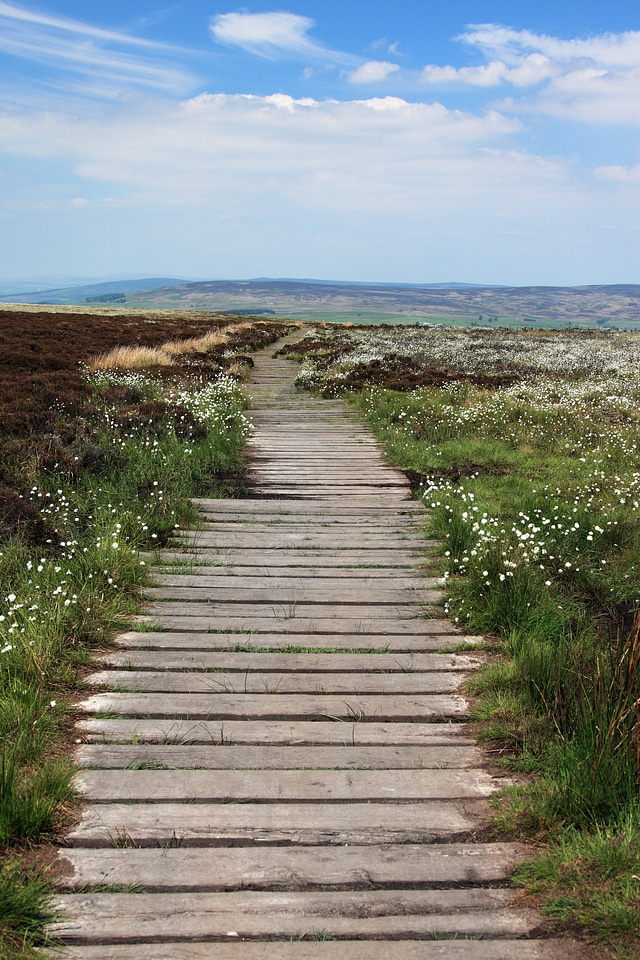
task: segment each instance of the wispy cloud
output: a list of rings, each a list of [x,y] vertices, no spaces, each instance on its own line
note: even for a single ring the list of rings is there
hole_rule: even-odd
[[[259,14],[241,13],[228,13],[215,16],[211,21],[211,33],[216,42],[229,46],[234,46],[254,55],[273,60],[285,58],[335,62],[346,65],[355,65],[361,62],[360,58],[344,52],[333,50],[314,40],[308,36],[310,30],[315,26],[315,22],[310,18],[286,12],[268,12]]]
[[[106,96],[131,88],[183,93],[193,87],[193,78],[188,71],[178,64],[179,52],[171,46],[146,40],[124,32],[103,29],[80,21],[36,12],[0,0],[0,52],[35,62],[39,67],[65,73],[71,76],[85,88]]]

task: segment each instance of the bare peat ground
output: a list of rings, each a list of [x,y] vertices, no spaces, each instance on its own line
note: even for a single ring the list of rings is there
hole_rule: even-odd
[[[68,960],[197,960],[288,960],[419,960],[544,960],[589,957],[589,949],[571,940],[547,938],[539,915],[521,906],[507,879],[526,851],[521,845],[483,842],[488,798],[498,786],[466,726],[467,703],[460,686],[478,658],[455,650],[464,638],[437,615],[438,589],[424,575],[423,515],[402,475],[385,464],[371,436],[336,402],[308,399],[293,391],[294,364],[272,358],[273,349],[256,364],[252,386],[258,429],[251,444],[253,492],[246,500],[199,500],[202,525],[162,554],[139,628],[120,637],[118,653],[106,656],[92,683],[100,690],[82,703],[79,789],[87,802],[61,856],[64,917],[56,928]]]

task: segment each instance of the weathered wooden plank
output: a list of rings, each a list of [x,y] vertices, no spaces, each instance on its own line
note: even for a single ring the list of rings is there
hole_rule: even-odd
[[[327,695],[342,694],[365,696],[376,694],[391,696],[408,694],[415,695],[449,694],[455,692],[466,678],[462,672],[438,671],[418,673],[405,672],[383,673],[314,673],[298,672],[286,673],[252,671],[240,672],[169,671],[165,670],[121,670],[113,669],[96,672],[87,677],[87,683],[112,690],[172,693],[202,695],[256,694],[260,695],[311,694]],[[210,707],[215,710],[214,700],[209,700]]]
[[[372,655],[399,652],[454,650],[461,645],[479,646],[484,642],[482,637],[432,631],[432,623],[438,625],[441,621],[426,621],[425,635],[384,635],[353,633],[326,634],[234,633],[186,631],[177,632],[163,631],[126,632],[116,637],[116,642],[123,647],[154,650],[199,651],[225,650],[255,653],[273,650],[295,651],[299,648],[305,650],[360,650]]]
[[[72,917],[52,927],[52,933],[68,942],[96,943],[107,939],[113,943],[138,943],[143,939],[154,941],[163,940],[187,943],[200,940],[229,942],[231,930],[238,939],[297,939],[312,935],[321,929],[325,938],[366,938],[392,940],[402,937],[413,939],[444,937],[526,937],[541,924],[539,917],[533,910],[500,909],[495,902],[490,908],[444,913],[409,911],[401,896],[396,897],[396,913],[393,909],[393,898],[386,894],[390,910],[376,915],[344,916],[336,902],[335,912],[287,912],[273,905],[260,914],[247,914],[241,905],[236,912],[219,913],[215,905],[208,907],[200,895],[200,902],[188,904],[186,895],[155,894],[138,897],[116,896],[122,916],[115,915],[114,904],[104,903],[108,898],[73,897]],[[70,912],[70,905],[59,899],[56,906]],[[143,904],[134,903],[144,898]]]
[[[364,513],[359,515],[354,512],[348,514],[308,513],[287,514],[237,510],[233,512],[221,512],[213,511],[199,511],[199,522],[220,529],[236,529],[240,526],[261,527],[299,528],[304,525],[311,529],[320,528],[344,531],[350,529],[380,531],[401,531],[423,532],[427,517],[426,513],[421,515],[403,514],[378,516]]]
[[[234,585],[214,586],[199,583],[197,577],[184,577],[189,583],[152,586],[145,589],[144,596],[156,600],[183,601],[194,603],[237,604],[242,605],[261,603],[269,604],[276,603],[316,604],[324,606],[349,604],[373,606],[386,605],[412,605],[437,602],[442,596],[442,591],[438,589],[409,590],[380,587],[372,589],[368,586],[359,588],[350,586],[331,590],[324,585],[313,588],[302,582],[296,587],[279,587],[275,585],[263,587],[239,588]]]
[[[283,534],[304,532],[309,535],[321,533],[331,533],[335,536],[344,537],[359,537],[365,535],[385,536],[396,535],[403,537],[420,537],[421,529],[411,521],[394,523],[378,521],[345,522],[337,523],[327,519],[316,518],[316,523],[305,517],[292,523],[291,518],[285,520],[275,520],[271,518],[257,519],[260,515],[253,514],[243,519],[232,514],[233,522],[227,522],[210,514],[211,519],[201,519],[198,529],[210,532],[234,533],[245,532],[270,533],[277,532]]]
[[[302,578],[312,581],[326,579],[335,580],[389,580],[391,585],[411,585],[413,581],[420,578],[421,566],[413,560],[409,565],[377,566],[368,565],[356,566],[347,564],[338,566],[326,566],[319,564],[313,566],[298,564],[293,568],[288,565],[287,555],[281,557],[282,565],[262,565],[260,561],[235,565],[228,557],[218,555],[216,551],[195,549],[165,552],[156,558],[146,555],[151,574],[178,573],[182,570],[192,575],[209,575],[221,578],[235,578],[239,583],[244,576],[257,579],[274,578],[298,580]]]
[[[241,524],[236,533],[223,532],[205,528],[193,531],[186,530],[178,533],[180,541],[188,544],[197,543],[224,548],[233,547],[259,550],[263,548],[274,549],[308,548],[358,552],[381,549],[387,554],[393,552],[409,555],[412,550],[417,553],[421,546],[421,539],[416,535],[406,533],[402,536],[389,537],[387,533],[380,534],[360,532],[355,539],[338,540],[333,532],[320,533],[306,532],[302,525],[299,532],[280,532],[279,525],[274,525],[271,531],[265,532],[253,531]]]
[[[294,576],[301,567],[306,571],[306,576],[313,576],[316,570],[318,576],[340,576],[339,571],[345,571],[349,576],[353,573],[371,577],[416,576],[426,562],[426,557],[385,553],[379,551],[363,553],[330,553],[326,550],[236,550],[229,548],[220,550],[215,547],[192,546],[165,552],[164,556],[179,563],[189,563],[195,560],[204,566],[215,564],[221,570],[236,571],[236,576],[241,576],[243,568],[258,569],[267,573],[277,570]]]
[[[423,919],[430,917],[440,925],[443,916],[461,914],[469,923],[475,915],[479,924],[489,911],[509,911],[516,919],[523,916],[513,908],[515,891],[500,889],[463,889],[424,890],[308,891],[252,891],[213,893],[163,893],[130,895],[113,893],[70,893],[56,898],[52,907],[61,914],[61,919],[50,927],[51,934],[68,942],[101,940],[111,942],[169,939],[223,938],[232,930],[243,936],[269,935],[284,928],[269,925],[273,917],[275,924],[284,923],[312,924],[315,920],[330,921],[344,922],[350,920],[358,922],[396,920],[401,917]]]
[[[299,802],[375,801],[402,802],[409,800],[451,800],[488,797],[505,783],[481,769],[371,771],[367,770],[328,771],[308,770],[219,770],[214,774],[209,770],[183,770],[178,778],[171,770],[121,770],[116,777],[111,770],[83,770],[74,776],[74,786],[82,797],[93,802],[208,802],[224,800]]]
[[[89,741],[113,743],[129,741],[154,744],[251,745],[280,745],[284,746],[327,745],[343,746],[348,749],[363,746],[409,745],[418,747],[437,745],[472,745],[474,741],[465,724],[450,722],[388,722],[341,720],[321,721],[289,720],[285,721],[257,720],[197,720],[172,717],[155,719],[131,718],[93,718],[80,720],[77,727]]]
[[[109,847],[116,845],[129,847],[206,846],[233,843],[329,845],[343,843],[359,845],[451,841],[476,831],[487,801],[470,799],[458,801],[437,800],[396,804],[375,802],[323,803],[316,804],[287,802],[273,803],[95,803],[83,809],[79,821],[66,836],[70,846]]]
[[[420,695],[365,695],[354,693],[347,697],[328,694],[312,694],[306,695],[199,693],[190,694],[128,693],[103,693],[91,696],[78,704],[81,710],[88,713],[114,712],[126,717],[193,719],[232,719],[236,718],[277,719],[334,718],[376,721],[435,719],[442,717],[462,717],[466,712],[468,704],[464,697],[446,694]]]
[[[554,940],[505,939],[483,940],[388,940],[340,940],[333,942],[237,942],[215,943],[215,960],[347,960],[457,960],[566,960],[586,960],[595,954],[583,944],[564,939]],[[67,947],[64,957],[68,960],[150,960],[149,945],[106,945]],[[208,940],[200,943],[158,943],[153,945],[153,960],[212,960],[212,943]]]
[[[218,745],[188,746],[165,744],[160,749],[145,743],[117,744],[83,744],[75,751],[74,760],[82,767],[97,769],[163,769],[224,769],[281,770],[308,768],[313,769],[345,769],[368,768],[380,770],[421,769],[460,769],[480,766],[485,761],[484,752],[475,746],[457,745],[451,738],[446,746],[359,746],[357,750],[350,746],[245,746],[235,743]]]
[[[331,646],[326,637],[353,634],[383,636],[387,634],[395,636],[405,635],[422,637],[429,634],[428,618],[404,619],[400,618],[388,619],[363,616],[324,618],[295,616],[286,618],[259,616],[240,616],[222,615],[213,611],[208,615],[171,615],[159,611],[155,614],[136,617],[137,622],[170,631],[204,632],[209,631],[232,632],[255,635],[262,633],[299,634],[316,634],[319,638],[324,634],[323,646]]]
[[[383,845],[373,843],[366,846],[331,847],[272,846],[236,848],[96,849],[71,848],[61,851],[61,861],[68,866],[60,880],[67,889],[81,889],[98,884],[137,885],[148,891],[171,891],[278,890],[314,888],[359,889],[365,884],[367,891],[382,887],[456,886],[462,884],[472,886],[503,883],[531,851],[524,845],[504,843],[391,844]]]
[[[247,516],[253,513],[273,515],[280,517],[292,517],[298,515],[308,515],[340,517],[349,517],[353,515],[370,518],[375,517],[385,518],[393,522],[396,518],[409,516],[424,520],[427,515],[424,505],[420,501],[412,500],[391,504],[387,502],[387,496],[382,501],[379,497],[369,505],[364,504],[360,498],[350,503],[343,497],[327,500],[326,504],[321,504],[316,500],[274,501],[259,497],[239,499],[207,499],[195,498],[191,501],[206,517],[210,512],[220,515],[240,513]]]
[[[222,561],[212,563],[211,554],[173,552],[166,552],[149,571],[152,576],[177,575],[182,571],[191,576],[211,576],[221,583],[233,581],[239,584],[247,580],[248,584],[274,581],[297,583],[303,578],[311,583],[327,580],[337,586],[340,581],[373,583],[387,579],[391,585],[410,588],[414,586],[439,586],[440,578],[421,578],[417,567],[412,566],[402,567],[298,567],[250,566],[234,566]]]
[[[285,502],[267,501],[263,498],[259,497],[227,498],[195,498],[191,499],[195,506],[203,511],[214,510],[222,512],[240,510],[244,512],[252,510],[280,513],[287,513],[306,512],[307,507],[304,501]],[[383,515],[390,516],[396,516],[395,504],[388,504],[386,496],[383,500],[377,500],[370,509]],[[426,510],[421,500],[415,500],[409,503],[403,501],[403,512],[408,511],[424,517]],[[353,510],[353,504],[344,501],[344,498],[339,498],[332,504],[338,512],[349,511]],[[308,507],[314,512],[319,512],[320,508],[314,500]]]
[[[327,571],[326,577],[314,576],[309,583],[300,574],[294,577],[289,574],[284,576],[263,574],[258,576],[249,574],[234,577],[219,572],[217,568],[195,566],[182,572],[179,567],[170,572],[151,571],[154,585],[210,587],[248,591],[264,589],[282,590],[293,588],[313,597],[321,592],[339,591],[341,596],[356,591],[368,597],[373,594],[379,599],[389,596],[409,596],[419,600],[421,590],[443,586],[441,578],[431,577],[396,577],[389,583],[381,582],[381,577],[366,576],[366,571],[360,571],[364,576],[349,575],[349,571],[340,570],[341,576],[334,576],[332,571]]]
[[[255,550],[240,548],[220,548],[195,543],[180,549],[168,551],[163,555],[183,561],[195,557],[205,563],[217,563],[228,568],[257,567],[263,570],[293,568],[319,568],[326,571],[336,567],[351,570],[363,570],[371,576],[381,575],[380,570],[397,568],[403,576],[408,572],[415,572],[426,560],[425,556],[409,554],[404,555],[399,551],[388,552],[381,550],[332,552],[328,550],[303,549],[271,549]]]
[[[229,603],[219,600],[208,600],[204,597],[200,600],[160,600],[147,604],[148,616],[157,615],[171,617],[199,617],[206,616],[224,619],[228,617],[258,617],[264,622],[271,620],[332,620],[340,618],[367,620],[397,620],[400,625],[415,619],[421,625],[424,608],[415,600],[405,603],[331,603],[316,602],[276,600],[251,603],[241,600]]]
[[[458,654],[347,654],[343,653],[321,654],[214,652],[199,651],[191,652],[178,652],[139,650],[129,650],[110,654],[101,658],[103,663],[114,668],[128,667],[139,670],[169,671],[208,670],[236,671],[244,674],[251,671],[296,673],[313,671],[343,673],[350,672],[421,673],[437,671],[465,671],[475,668],[482,662],[481,658]]]

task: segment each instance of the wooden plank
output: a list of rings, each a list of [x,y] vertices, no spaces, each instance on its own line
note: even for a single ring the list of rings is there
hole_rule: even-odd
[[[513,904],[517,896],[516,891],[497,888],[454,888],[443,890],[351,890],[278,891],[247,890],[218,893],[139,893],[134,895],[123,893],[69,893],[55,899],[53,907],[65,917],[51,928],[54,935],[69,940],[94,937],[93,923],[99,918],[105,939],[133,941],[144,937],[157,939],[162,933],[157,923],[173,922],[172,933],[185,939],[204,923],[210,924],[206,934],[212,935],[217,917],[225,922],[224,931],[235,929],[224,918],[228,916],[243,916],[246,921],[262,915],[305,918],[324,917],[379,918],[393,916],[426,916],[458,912],[483,914],[488,910],[503,910]],[[137,931],[132,922],[139,924]],[[164,937],[171,934],[165,929]]]
[[[406,635],[419,637],[431,632],[423,625],[429,621],[420,617],[410,620],[396,618],[389,620],[378,617],[288,617],[281,619],[275,615],[268,619],[264,615],[254,616],[242,616],[221,615],[213,611],[208,616],[172,615],[159,609],[153,615],[135,617],[135,622],[173,631],[211,631],[223,633],[253,634],[266,633],[283,633],[288,635],[313,634],[329,636],[358,633],[363,635],[382,636],[389,634],[396,636]],[[323,646],[332,646],[329,642]]]
[[[86,677],[88,684],[120,691],[137,691],[187,694],[196,696],[212,695],[213,699],[209,701],[210,708],[215,710],[214,699],[218,696],[255,694],[262,695],[309,694],[316,695],[353,694],[365,696],[377,694],[389,696],[454,693],[466,679],[463,673],[450,671],[377,673],[261,672],[258,667],[255,671],[235,672],[223,672],[147,670],[102,670]]]
[[[429,620],[425,618],[405,619],[389,619],[366,617],[306,618],[299,616],[283,618],[259,616],[223,616],[212,611],[209,616],[184,616],[163,614],[159,611],[152,615],[135,617],[136,622],[171,631],[205,632],[210,631],[231,632],[248,635],[256,635],[261,633],[300,634],[315,634],[319,637],[323,636],[322,646],[332,646],[325,638],[351,634],[360,634],[364,636],[404,635],[421,637],[430,633]]]
[[[216,567],[203,567],[195,566],[182,572],[178,566],[172,573],[169,567],[166,573],[151,571],[154,585],[178,586],[215,587],[238,590],[273,589],[277,590],[293,588],[300,591],[308,591],[310,596],[322,591],[339,591],[344,592],[357,590],[364,594],[374,593],[379,599],[389,594],[412,597],[420,600],[420,590],[427,588],[435,589],[442,586],[442,579],[433,577],[395,577],[391,583],[381,582],[381,577],[364,576],[349,576],[349,571],[339,571],[343,576],[334,576],[332,571],[328,571],[326,576],[313,576],[310,583],[306,582],[307,578],[300,575],[294,577],[289,574],[284,576],[274,575],[245,575],[233,577],[225,573],[221,574]]]
[[[205,516],[211,513],[219,515],[240,513],[247,516],[253,513],[273,515],[279,517],[291,517],[299,515],[308,515],[323,516],[329,514],[335,517],[363,516],[384,518],[392,522],[397,518],[414,517],[423,520],[427,515],[424,505],[418,500],[403,500],[393,504],[387,503],[387,498],[377,500],[366,506],[360,498],[351,504],[342,497],[327,500],[326,504],[319,504],[317,500],[274,501],[258,497],[238,499],[209,499],[193,498],[192,502]]]
[[[346,960],[465,960],[574,960],[586,960],[591,955],[596,960],[595,954],[581,943],[564,939],[554,940],[504,939],[483,940],[439,940],[430,942],[422,939],[402,940],[343,940],[323,942],[235,942],[215,943],[215,960]],[[110,945],[102,944],[98,946],[85,945],[66,948],[64,956],[67,960],[150,960],[149,946],[136,944]],[[212,960],[211,941],[198,942],[153,944],[153,960]]]
[[[359,654],[343,653],[321,654],[218,652],[195,651],[191,652],[179,652],[136,650],[129,650],[110,654],[100,658],[102,663],[114,668],[125,667],[139,670],[168,671],[210,670],[235,671],[243,674],[251,671],[296,673],[300,672],[345,673],[349,672],[360,673],[376,671],[387,673],[421,673],[437,671],[467,671],[483,663],[481,658],[457,654]]]
[[[116,637],[116,643],[122,647],[153,650],[200,651],[225,650],[252,653],[263,653],[267,651],[290,651],[299,649],[322,650],[359,650],[375,656],[391,653],[453,650],[461,645],[481,645],[485,640],[481,637],[439,632],[432,627],[433,621],[426,621],[425,634],[416,636],[408,635],[387,635],[342,633],[335,635],[325,634],[235,633],[186,631],[177,632],[165,631],[126,632]]]
[[[93,718],[78,721],[78,729],[88,741],[112,743],[131,741],[148,744],[211,745],[280,745],[285,746],[328,745],[350,749],[362,746],[380,746],[399,745],[421,747],[428,746],[471,745],[475,742],[465,724],[448,722],[365,722],[349,720],[313,721],[290,720],[286,721],[254,720],[195,720],[172,717],[151,719],[135,718]]]
[[[305,528],[301,527],[299,532],[279,532],[279,525],[274,525],[272,531],[264,533],[253,531],[240,524],[236,533],[225,533],[207,529],[179,532],[179,539],[186,543],[199,543],[223,548],[232,547],[258,549],[287,549],[292,547],[322,549],[329,549],[334,552],[343,550],[363,552],[373,549],[381,549],[387,554],[396,551],[407,554],[412,550],[419,551],[421,544],[419,537],[406,534],[402,537],[390,538],[387,533],[379,534],[361,532],[356,539],[338,539],[333,532],[319,533],[305,532]]]
[[[74,776],[74,786],[82,797],[93,802],[209,802],[226,800],[296,802],[379,801],[392,803],[410,800],[451,800],[488,797],[504,784],[481,769],[447,770],[327,770],[218,770],[214,777],[209,770],[183,770],[178,778],[172,770],[121,770],[117,776],[108,770],[83,770]]]
[[[392,585],[410,588],[414,586],[438,586],[439,578],[420,577],[417,568],[412,566],[379,568],[373,567],[297,567],[293,569],[287,566],[278,567],[248,566],[235,566],[221,563],[213,565],[209,556],[201,553],[166,553],[158,558],[159,562],[149,571],[154,578],[157,576],[179,574],[182,569],[191,576],[210,576],[222,583],[233,578],[239,583],[247,581],[249,586],[252,582],[267,581],[278,581],[296,583],[303,579],[310,581],[320,581],[327,580],[336,585],[342,580],[369,583],[387,579]]]
[[[170,579],[184,582],[145,587],[144,596],[156,600],[162,600],[213,603],[238,603],[242,605],[258,603],[287,603],[328,605],[359,604],[373,606],[383,604],[395,605],[404,604],[411,605],[437,602],[442,596],[442,590],[427,589],[394,589],[390,587],[353,586],[349,584],[331,590],[325,583],[314,587],[301,582],[296,586],[280,587],[276,584],[259,587],[239,587],[228,582],[224,585],[215,586],[200,581],[204,578],[184,576]]]
[[[148,892],[162,891],[185,892],[237,890],[303,890],[307,888],[360,888],[364,882],[371,891],[381,887],[453,886],[462,884],[474,886],[503,883],[531,851],[525,845],[504,843],[390,844],[373,844],[365,846],[332,847],[270,846],[237,848],[95,849],[72,848],[61,851],[60,859],[67,868],[62,874],[61,884],[68,889],[79,889],[98,884],[139,885]]]
[[[162,940],[187,943],[200,940],[216,942],[229,941],[229,930],[240,939],[299,939],[322,929],[325,938],[367,938],[393,940],[400,937],[414,939],[445,937],[526,937],[541,924],[538,916],[533,910],[499,909],[495,902],[490,909],[442,913],[409,911],[403,897],[386,894],[389,904],[387,912],[381,912],[380,900],[375,902],[379,912],[375,915],[343,916],[337,902],[334,912],[311,912],[285,911],[273,906],[260,914],[247,914],[241,904],[235,912],[218,913],[215,903],[210,908],[201,895],[199,903],[189,903],[186,895],[155,894],[151,895],[92,898],[75,896],[69,919],[52,927],[52,933],[68,942],[83,942],[139,943],[142,938],[155,942]],[[116,899],[122,915],[117,916],[110,899]],[[69,911],[71,906],[59,900],[56,905]],[[420,892],[421,900],[428,900],[424,893]],[[352,904],[345,898],[346,909]]]
[[[273,525],[294,527],[302,524],[312,527],[327,527],[338,530],[367,528],[373,530],[421,530],[426,521],[426,515],[401,514],[397,516],[348,513],[334,515],[323,513],[298,513],[255,511],[248,512],[240,510],[220,512],[214,509],[210,511],[200,511],[201,523],[210,524],[220,529],[236,528],[236,524],[246,524],[252,526]]]
[[[412,586],[415,582],[421,583],[429,578],[422,577],[420,567],[414,565],[386,567],[366,566],[359,567],[349,566],[332,567],[314,566],[287,566],[287,557],[282,557],[283,566],[262,566],[259,562],[254,565],[237,566],[212,551],[166,551],[156,557],[146,555],[150,575],[178,573],[182,570],[194,576],[235,577],[238,584],[246,577],[267,580],[276,579],[296,581],[300,576],[308,580],[357,580],[374,581],[387,580],[394,586]]]
[[[388,552],[380,550],[362,551],[343,551],[335,554],[327,550],[306,549],[302,550],[266,549],[258,551],[249,549],[208,547],[201,544],[192,544],[181,550],[177,548],[164,554],[179,559],[196,556],[202,561],[210,563],[215,562],[237,568],[244,566],[266,570],[273,568],[320,568],[324,570],[335,568],[367,571],[371,575],[386,568],[397,568],[405,576],[407,571],[415,571],[427,560],[423,555],[403,554],[398,551]]]
[[[325,694],[305,695],[199,693],[195,694],[113,693],[94,694],[78,704],[79,709],[87,713],[114,712],[124,717],[134,717],[188,719],[238,719],[251,717],[257,719],[305,719],[311,717],[366,721],[417,720],[460,717],[465,714],[468,706],[466,699],[460,696],[447,694],[390,696],[351,694],[347,697]]]
[[[377,844],[452,841],[476,830],[487,801],[471,800],[458,801],[432,801],[392,804],[375,802],[325,803],[167,803],[95,803],[83,809],[79,821],[66,836],[70,846],[109,847],[166,847],[174,844],[184,847],[212,846],[237,843],[265,845],[298,844],[325,846],[343,843],[365,846]]]
[[[198,529],[231,533],[242,531],[266,533],[276,531],[282,533],[294,533],[303,531],[310,534],[331,532],[335,536],[340,538],[370,534],[388,537],[392,534],[420,537],[421,529],[410,520],[393,523],[376,519],[370,521],[362,520],[358,522],[344,518],[342,522],[337,522],[330,519],[315,518],[315,522],[302,516],[294,522],[290,519],[276,520],[265,515],[252,514],[248,517],[231,514],[224,515],[233,519],[230,523],[210,513],[209,518],[202,518]]]
[[[389,603],[343,603],[294,601],[290,602],[277,600],[249,602],[245,600],[231,602],[207,600],[205,595],[201,600],[189,600],[182,598],[158,600],[148,604],[146,608],[149,616],[160,615],[191,617],[206,616],[224,618],[259,617],[265,622],[274,619],[278,620],[305,619],[312,618],[316,620],[332,619],[397,620],[401,623],[416,620],[421,624],[423,617],[423,607],[415,600],[404,603],[396,601]]]
[[[460,769],[479,766],[486,760],[480,748],[448,742],[446,746],[359,746],[357,750],[350,746],[244,746],[236,743],[220,745],[185,746],[165,744],[159,749],[145,743],[119,744],[83,744],[75,752],[73,760],[82,767],[100,769],[150,768],[222,770],[226,769],[281,770],[306,768],[315,769],[352,769],[363,767],[380,770],[419,769]]]

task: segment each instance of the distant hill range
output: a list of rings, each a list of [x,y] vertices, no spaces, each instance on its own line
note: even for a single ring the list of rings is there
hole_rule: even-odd
[[[165,278],[143,280],[114,281],[11,296],[0,297],[0,302],[26,303],[93,304],[102,306],[209,311],[290,317],[306,320],[349,321],[356,323],[385,322],[461,322],[485,325],[504,323],[522,325],[562,326],[572,324],[640,328],[640,285],[623,284],[568,287],[520,287],[486,286],[461,283],[415,284],[350,283],[294,279],[186,282]]]

